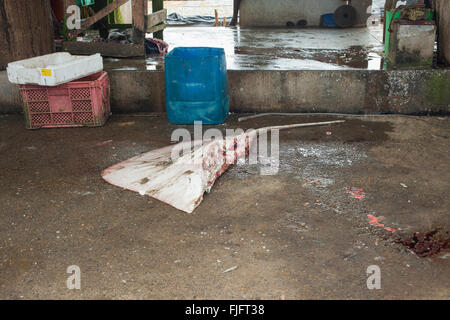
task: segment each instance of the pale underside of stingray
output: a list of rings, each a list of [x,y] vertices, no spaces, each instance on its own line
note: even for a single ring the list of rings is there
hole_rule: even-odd
[[[217,178],[239,159],[244,159],[248,154],[253,142],[259,134],[275,129],[279,130],[298,127],[313,126],[344,122],[343,120],[289,125],[263,128],[222,139],[209,140],[205,141],[183,142],[148,152],[142,154],[124,161],[106,169],[102,172],[102,176],[107,182],[125,189],[137,192],[142,195],[147,195],[166,203],[180,210],[190,213],[202,202],[204,193],[210,191]],[[184,151],[180,157],[180,150]]]

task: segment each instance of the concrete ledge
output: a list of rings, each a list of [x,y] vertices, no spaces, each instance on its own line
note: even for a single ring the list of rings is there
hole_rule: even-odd
[[[271,111],[288,112],[323,112],[424,114],[431,113],[448,114],[450,110],[450,69],[378,71],[374,70],[302,70],[294,71],[250,70],[228,71],[229,89],[231,101],[231,110],[235,112],[267,112]],[[164,73],[160,71],[134,71],[109,71],[111,83],[111,100],[113,113],[146,112],[160,112],[165,110]],[[0,72],[0,113],[21,112],[21,103],[17,88],[8,82],[5,72]]]
[[[111,94],[111,107],[113,112],[123,113],[144,112],[165,112],[165,89],[164,72],[156,71],[108,71],[110,76]]]
[[[261,112],[271,111],[290,112],[332,112],[355,113],[400,113],[407,114],[436,113],[448,113],[450,101],[450,70],[375,71],[359,70],[313,71],[229,71],[230,90],[232,109],[236,111]]]
[[[19,91],[17,86],[10,83],[8,79],[6,71],[0,71],[0,113],[16,113],[22,110],[22,104]]]

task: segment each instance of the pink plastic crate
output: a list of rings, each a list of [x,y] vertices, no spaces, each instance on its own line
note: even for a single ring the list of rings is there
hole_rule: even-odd
[[[22,97],[27,129],[63,127],[100,126],[104,124],[110,115],[110,95],[108,74],[105,72],[100,72],[75,81],[54,87],[50,87],[35,85],[20,85],[20,90]]]

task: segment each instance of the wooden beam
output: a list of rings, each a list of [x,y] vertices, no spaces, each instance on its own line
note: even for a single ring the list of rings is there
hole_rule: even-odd
[[[85,20],[81,25],[81,28],[79,29],[74,30],[68,33],[68,37],[69,39],[73,38],[79,34],[86,30],[95,23],[115,10],[121,6],[128,2],[128,0],[116,0],[112,3],[111,3],[99,11],[94,15]],[[136,1],[142,1],[140,0],[133,0],[133,4]]]
[[[147,33],[155,33],[161,31],[165,29],[167,25],[163,23],[161,24],[159,24],[155,26],[147,28]]]
[[[121,30],[126,29],[130,29],[132,28],[132,24],[108,24],[108,27],[111,29],[117,29]]]
[[[167,18],[167,9],[163,9],[163,10],[158,11],[147,16],[147,29],[157,25],[161,23],[164,23]],[[148,31],[147,31],[147,32],[151,33]]]
[[[65,41],[63,44],[63,49],[68,52],[72,54],[81,55],[91,55],[99,52],[102,56],[111,57],[121,58],[136,57],[145,57],[145,49],[144,45],[129,44],[94,42],[81,42]]]

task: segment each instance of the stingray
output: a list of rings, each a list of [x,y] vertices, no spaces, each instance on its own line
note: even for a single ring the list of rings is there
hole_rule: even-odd
[[[257,136],[270,131],[300,127],[325,125],[344,122],[344,120],[266,127],[233,136],[228,136],[223,139],[215,139],[203,141],[188,141],[146,152],[105,169],[102,173],[102,178],[109,183],[125,189],[137,192],[141,195],[150,196],[187,213],[192,213],[202,201],[205,192],[209,193],[217,178],[239,159],[245,158]],[[184,152],[180,156],[180,150]]]

